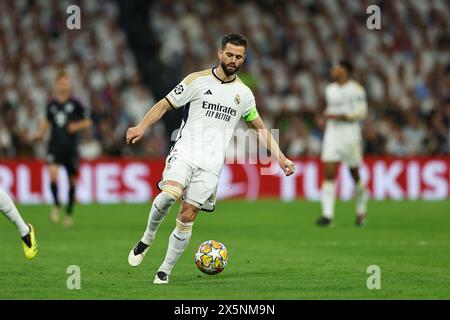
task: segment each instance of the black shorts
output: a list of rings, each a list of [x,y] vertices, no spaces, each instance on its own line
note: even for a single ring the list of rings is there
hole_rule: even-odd
[[[49,152],[47,158],[48,163],[51,164],[55,164],[64,166],[69,176],[73,176],[78,174],[79,164],[79,159],[78,155],[74,154],[55,153]]]

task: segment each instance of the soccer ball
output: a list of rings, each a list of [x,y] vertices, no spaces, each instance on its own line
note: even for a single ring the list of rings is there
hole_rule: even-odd
[[[202,243],[195,254],[195,263],[199,270],[206,274],[211,275],[217,274],[221,272],[227,264],[229,256],[228,251],[224,244],[218,241],[213,240],[209,240]]]

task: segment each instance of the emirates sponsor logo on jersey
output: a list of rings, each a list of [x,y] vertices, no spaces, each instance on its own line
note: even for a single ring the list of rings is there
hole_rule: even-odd
[[[203,109],[212,110],[210,111],[215,111],[227,114],[227,115],[236,116],[237,112],[236,109],[234,109],[230,107],[224,106],[219,103],[216,104],[207,102],[208,101],[203,101],[202,105]]]
[[[219,103],[216,104],[207,102],[208,101],[203,101],[202,105],[203,109],[207,110],[205,115],[208,117],[217,119],[229,122],[231,120],[231,116],[236,116],[237,112],[236,109],[234,109],[230,107],[224,106]]]

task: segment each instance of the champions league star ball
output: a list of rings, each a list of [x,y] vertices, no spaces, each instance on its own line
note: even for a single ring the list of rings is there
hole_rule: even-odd
[[[213,240],[209,240],[202,243],[195,254],[195,263],[199,270],[206,274],[211,275],[217,274],[221,272],[227,264],[229,256],[227,249],[221,242]]]

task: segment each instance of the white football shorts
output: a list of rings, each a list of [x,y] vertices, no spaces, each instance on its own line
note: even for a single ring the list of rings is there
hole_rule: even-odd
[[[359,126],[334,124],[326,127],[322,148],[321,157],[322,162],[342,162],[346,164],[351,168],[360,167],[363,161],[362,150],[362,143],[361,132]]]
[[[219,177],[211,172],[205,170],[183,159],[176,154],[169,154],[166,160],[166,164],[162,176],[162,180],[159,184],[160,190],[164,181],[175,181],[181,184],[184,188],[183,195],[183,200],[205,211],[213,212],[214,211],[216,199],[216,193],[218,185],[218,181]]]

